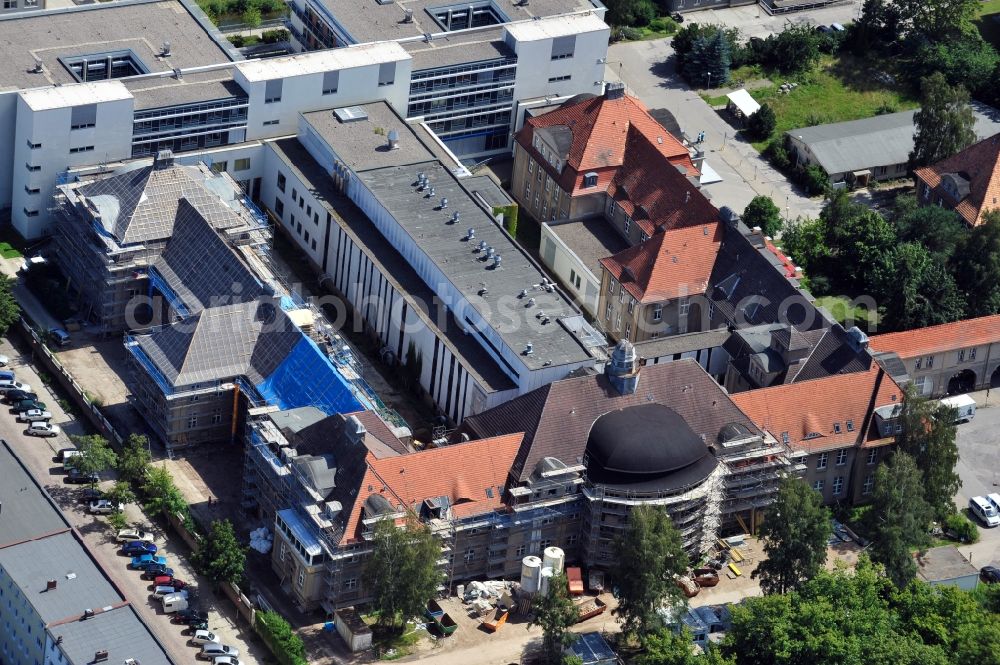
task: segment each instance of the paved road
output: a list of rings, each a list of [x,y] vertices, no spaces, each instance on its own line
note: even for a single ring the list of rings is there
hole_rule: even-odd
[[[43,485],[60,507],[71,524],[78,529],[86,545],[108,574],[123,591],[177,664],[195,662],[196,649],[188,644],[180,626],[169,624],[169,618],[149,599],[150,583],[140,578],[140,574],[127,568],[128,559],[120,555],[104,519],[87,514],[77,499],[79,487],[63,483],[64,470],[61,464],[54,461],[59,450],[73,446],[66,434],[84,433],[84,429],[59,407],[56,395],[47,390],[30,363],[30,357],[23,356],[4,338],[0,343],[0,352],[11,357],[10,368],[16,371],[18,379],[31,385],[45,403],[64,432],[54,438],[42,439],[24,435],[24,424],[17,422],[5,407],[0,414],[0,437],[4,438],[39,482]],[[193,573],[186,559],[187,549],[177,537],[151,526],[137,505],[128,505],[125,510],[129,520],[156,534],[159,553],[164,554],[179,577],[197,584],[199,589],[199,605],[210,612],[209,626],[224,642],[240,649],[242,658],[246,663],[266,662],[259,641],[249,645],[243,638],[253,634],[245,624],[237,628],[233,622],[233,609],[216,602],[206,582]],[[113,482],[112,473],[107,473],[101,486],[107,489]]]
[[[987,404],[986,392],[974,394],[980,406],[974,419],[970,422],[959,425],[957,438],[960,456],[958,470],[963,484],[956,496],[956,503],[959,509],[967,507],[969,497],[1000,491],[1000,391],[992,391]],[[1000,528],[987,529],[981,526],[979,543],[958,548],[978,567],[1000,562]]]

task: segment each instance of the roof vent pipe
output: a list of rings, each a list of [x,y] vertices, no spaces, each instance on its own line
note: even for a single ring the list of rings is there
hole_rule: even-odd
[[[413,10],[408,8],[409,9],[405,9],[404,17],[403,22],[406,23],[412,23],[413,19]]]
[[[467,232],[467,236],[466,236],[468,240],[471,240],[475,238],[475,229],[470,227]]]
[[[501,255],[497,253],[494,257],[494,261],[493,266],[495,269],[500,267],[501,261]]]
[[[399,134],[397,130],[393,129],[388,132],[387,138],[388,142],[388,147],[390,150],[394,150],[398,149],[399,145]]]
[[[529,341],[526,345],[524,353],[526,354],[524,355],[531,355],[533,352],[533,344]]]
[[[428,189],[428,196],[432,198],[435,196],[435,190],[433,186],[431,184]]]
[[[445,210],[448,206],[448,199],[446,198],[442,198],[440,202],[440,208]]]
[[[478,245],[478,251],[485,251],[487,244],[485,240],[480,240],[479,244]]]
[[[451,219],[452,223],[456,223],[460,221],[460,215],[459,211],[454,211]]]

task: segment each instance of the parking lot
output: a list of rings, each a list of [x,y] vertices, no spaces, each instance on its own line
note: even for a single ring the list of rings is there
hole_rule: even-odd
[[[960,458],[957,469],[963,483],[956,496],[956,504],[960,510],[966,508],[970,497],[981,496],[993,492],[1000,492],[1000,391],[993,391],[987,399],[987,392],[972,393],[979,407],[973,421],[959,425],[957,438]],[[1000,562],[1000,528],[987,529],[980,524],[980,542],[959,548],[977,567]]]
[[[0,434],[62,509],[67,519],[80,533],[87,546],[106,572],[125,594],[177,664],[196,662],[197,647],[189,644],[183,626],[170,623],[170,616],[163,613],[160,601],[151,598],[152,582],[142,579],[140,572],[128,569],[130,558],[123,555],[104,518],[88,514],[86,505],[79,500],[84,485],[65,484],[65,470],[58,458],[59,451],[72,446],[69,435],[88,433],[84,426],[72,419],[59,405],[58,396],[49,390],[30,363],[30,356],[22,355],[6,338],[0,341],[0,353],[10,358],[9,368],[16,372],[18,381],[29,384],[63,431],[51,439],[25,435],[26,424],[17,422],[6,404],[0,414]],[[193,571],[187,559],[188,548],[175,535],[166,533],[157,523],[148,521],[137,505],[129,505],[124,508],[129,522],[153,533],[158,555],[165,555],[176,576],[193,584],[197,590],[196,607],[209,612],[208,626],[223,642],[239,649],[240,659],[246,663],[268,662],[270,655],[244,621],[237,622],[235,611],[221,595],[218,601],[207,582]],[[100,487],[106,488],[113,484],[113,471],[103,474]]]

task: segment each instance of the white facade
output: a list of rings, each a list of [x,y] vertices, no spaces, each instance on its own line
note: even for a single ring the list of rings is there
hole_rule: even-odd
[[[553,273],[576,302],[592,316],[597,318],[601,281],[558,236],[548,223],[541,223],[540,255],[541,260]]]
[[[6,665],[35,665],[43,661],[43,646],[46,641],[45,626],[43,621],[29,601],[27,595],[21,591],[17,583],[10,578],[4,569],[0,566],[0,589],[4,591],[0,605],[0,661]]]

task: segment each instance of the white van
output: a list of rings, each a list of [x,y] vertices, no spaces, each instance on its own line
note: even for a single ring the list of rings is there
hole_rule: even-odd
[[[998,513],[998,508],[985,498],[980,496],[970,498],[969,503],[970,511],[984,523],[988,527],[993,527],[1000,526],[1000,513]]]
[[[987,501],[991,504],[1000,516],[1000,494],[996,493],[990,493],[985,497]]]
[[[161,598],[164,613],[171,613],[182,610],[188,609],[188,603],[186,594],[176,593],[172,593]]]
[[[957,412],[955,419],[956,423],[971,421],[974,417],[976,412],[976,402],[968,395],[963,394],[949,397],[940,400],[940,404],[956,410]]]

